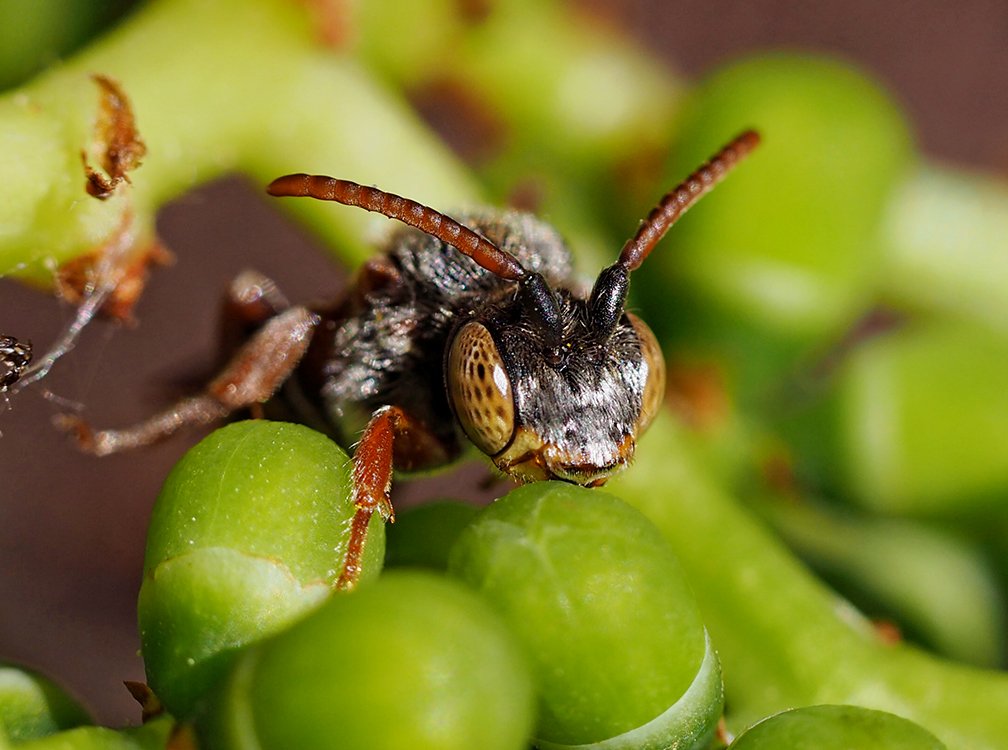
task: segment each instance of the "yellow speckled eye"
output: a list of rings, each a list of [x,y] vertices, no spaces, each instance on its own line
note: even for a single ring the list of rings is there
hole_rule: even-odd
[[[452,342],[447,365],[447,384],[449,396],[458,420],[471,441],[485,453],[492,456],[504,448],[511,439],[515,423],[515,409],[510,381],[497,348],[489,331],[478,322],[468,322],[460,329]]]
[[[643,395],[641,412],[637,422],[638,434],[642,433],[650,424],[660,408],[663,401],[665,392],[666,372],[664,358],[655,336],[648,326],[639,318],[633,314],[627,313],[639,340],[643,359],[649,369]]]

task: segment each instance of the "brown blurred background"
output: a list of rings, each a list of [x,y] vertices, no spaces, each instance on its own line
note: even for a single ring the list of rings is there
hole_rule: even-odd
[[[104,723],[134,723],[139,715],[120,681],[143,678],[134,618],[147,515],[168,469],[201,435],[189,433],[142,453],[99,460],[79,455],[49,424],[56,407],[40,398],[35,388],[0,408],[0,657],[41,668],[84,699]],[[904,105],[925,154],[1003,172],[1008,170],[1008,4],[1000,0],[963,0],[955,5],[935,0],[820,2],[697,0],[673,3],[656,0],[583,0],[578,4],[624,29],[677,70],[693,77],[742,54],[773,47],[828,52],[853,60],[879,78]],[[136,311],[140,326],[130,329],[99,322],[88,329],[76,351],[59,363],[45,385],[60,396],[87,405],[87,413],[104,425],[126,424],[148,414],[179,392],[180,383],[206,370],[213,360],[216,313],[222,288],[243,268],[253,266],[277,280],[292,299],[309,300],[330,295],[339,288],[342,273],[297,229],[265,206],[254,188],[230,179],[185,196],[164,210],[159,230],[178,258],[174,267],[157,272]],[[69,320],[73,310],[46,296],[0,279],[0,332],[30,338],[41,350]]]

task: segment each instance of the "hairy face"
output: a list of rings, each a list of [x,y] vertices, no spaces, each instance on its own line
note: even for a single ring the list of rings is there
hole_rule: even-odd
[[[584,485],[596,485],[624,467],[633,456],[637,436],[647,425],[663,392],[664,370],[655,339],[646,326],[632,315],[624,315],[612,331],[598,332],[592,325],[585,302],[561,291],[559,299],[563,333],[559,342],[552,341],[508,307],[489,311],[463,325],[454,338],[448,360],[448,390],[457,418],[472,441],[493,459],[500,469],[522,481],[556,478]]]

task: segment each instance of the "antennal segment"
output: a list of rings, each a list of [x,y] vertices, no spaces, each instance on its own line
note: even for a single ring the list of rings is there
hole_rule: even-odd
[[[761,136],[754,130],[748,130],[737,136],[675,188],[663,197],[642,223],[634,237],[626,243],[622,249],[617,263],[630,271],[637,269],[677,219],[727,175],[733,167],[759,144]]]
[[[371,187],[348,181],[325,176],[302,174],[292,174],[275,179],[266,189],[273,196],[310,197],[362,208],[401,221],[451,245],[487,270],[504,279],[518,281],[528,273],[516,258],[498,247],[480,234],[466,227],[448,216],[415,201]]]

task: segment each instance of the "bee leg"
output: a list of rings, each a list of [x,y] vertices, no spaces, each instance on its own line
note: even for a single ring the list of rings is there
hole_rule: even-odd
[[[234,352],[269,319],[288,309],[290,305],[287,299],[272,280],[263,274],[252,269],[247,269],[238,274],[229,285],[222,301],[220,314],[219,349],[226,359]]]
[[[350,536],[342,570],[336,584],[337,588],[347,590],[354,588],[359,580],[362,553],[369,523],[376,510],[386,521],[394,522],[394,511],[390,497],[390,492],[394,465],[406,470],[434,466],[448,462],[458,452],[455,447],[446,444],[417,419],[398,406],[384,406],[373,412],[354,453],[353,478],[355,512],[351,524]]]
[[[302,307],[292,307],[268,320],[250,340],[238,350],[220,374],[209,383],[201,394],[183,399],[167,409],[133,426],[118,430],[94,430],[77,415],[59,415],[56,419],[57,426],[75,436],[82,450],[97,455],[104,455],[145,446],[166,438],[184,427],[212,423],[237,410],[267,401],[291,374],[306,351],[318,320],[317,315]]]
[[[217,368],[225,367],[230,357],[268,320],[289,308],[291,304],[272,279],[254,269],[245,269],[232,280],[224,296],[219,316],[218,349],[220,359],[217,363]],[[260,419],[265,416],[262,403],[255,403],[248,406],[251,418]]]

